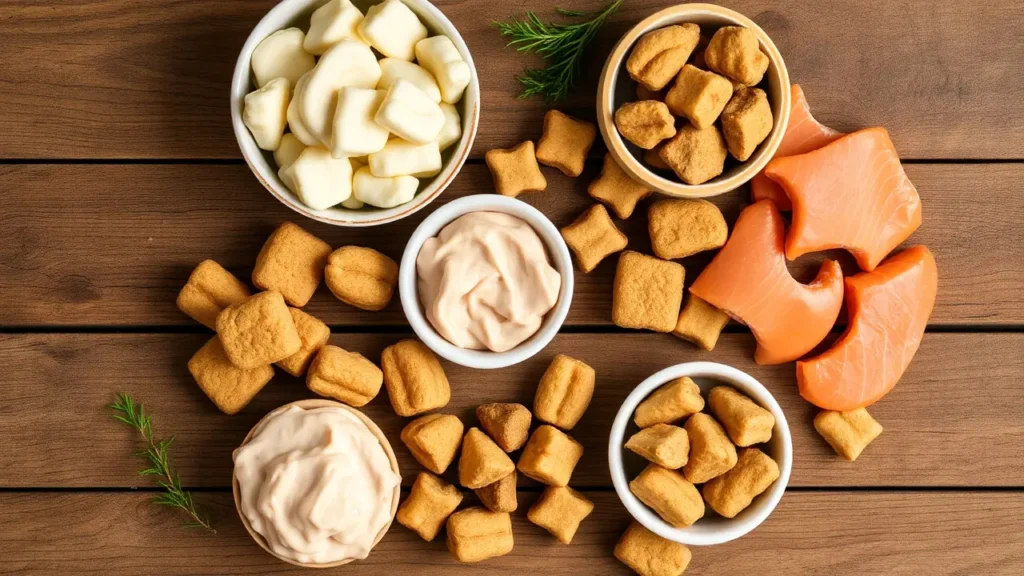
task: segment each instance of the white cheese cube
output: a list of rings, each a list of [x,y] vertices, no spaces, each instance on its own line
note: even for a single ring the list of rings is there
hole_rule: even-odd
[[[415,44],[428,36],[428,31],[413,11],[400,0],[387,0],[369,8],[358,28],[361,37],[386,57],[412,61],[415,55]]]
[[[409,175],[381,178],[374,175],[368,167],[362,167],[356,171],[353,180],[353,196],[360,201],[379,208],[391,208],[409,202],[415,196],[420,182],[418,178]]]
[[[381,76],[381,70],[370,47],[361,42],[349,39],[345,39],[332,47],[322,56],[310,73],[308,80],[297,99],[299,103],[299,113],[306,128],[325,146],[330,146],[333,116],[335,111],[338,91],[343,87],[350,86],[364,88],[375,88]]]
[[[320,144],[318,140],[309,130],[305,125],[299,112],[299,100],[309,77],[309,72],[300,77],[295,86],[287,111],[287,122],[291,131],[301,142],[307,146],[314,146]]]
[[[410,82],[398,78],[388,91],[375,116],[376,123],[403,139],[413,143],[422,144],[436,140],[445,122],[444,114],[438,104],[431,100],[425,93]]]
[[[262,87],[272,80],[279,78],[285,78],[294,87],[299,77],[314,67],[314,56],[303,49],[305,35],[300,28],[287,28],[273,33],[260,42],[253,51],[251,58],[251,65],[257,86]]]
[[[336,110],[334,115],[331,148],[332,155],[336,158],[366,155],[381,150],[387,142],[390,132],[373,119],[386,95],[384,90],[350,87],[343,87],[338,93]]]
[[[288,80],[284,78],[275,78],[260,88],[246,95],[244,99],[244,107],[242,115],[243,122],[249,129],[258,145],[261,149],[273,151],[279,147],[287,122],[286,116],[289,104],[290,88]]]
[[[297,158],[307,146],[292,133],[287,133],[282,136],[280,144],[274,152],[274,158],[275,162],[279,168],[286,168]]]
[[[445,123],[438,137],[438,142],[439,148],[442,152],[461,139],[462,132],[461,119],[457,110],[453,104],[442,102],[440,106],[445,116]]]
[[[355,195],[351,196],[339,205],[347,209],[357,210],[364,207],[364,202],[360,201],[354,196]]]
[[[415,63],[393,58],[383,58],[379,63],[382,73],[381,78],[377,86],[377,90],[388,90],[399,79],[407,80],[421,90],[436,103],[441,103],[441,96],[439,88],[432,74],[428,71]]]
[[[469,67],[452,41],[447,36],[439,35],[419,41],[415,47],[415,53],[418,63],[433,75],[439,87],[443,101],[453,104],[460,100],[466,87],[470,83],[471,72]]]
[[[330,0],[312,13],[310,20],[310,27],[306,35],[303,46],[306,51],[315,55],[321,55],[328,49],[342,40],[348,38],[361,41],[357,31],[357,27],[364,17],[362,12],[348,0]]]
[[[436,175],[440,172],[442,163],[439,149],[436,141],[425,144],[415,144],[396,138],[391,138],[382,150],[368,156],[369,167],[373,175],[379,178],[386,178],[405,175],[409,175],[417,177],[431,177]]]
[[[351,196],[353,171],[351,164],[347,158],[335,159],[326,148],[312,146],[305,149],[289,167],[283,170],[283,179],[304,204],[315,210],[323,210],[339,204]]]

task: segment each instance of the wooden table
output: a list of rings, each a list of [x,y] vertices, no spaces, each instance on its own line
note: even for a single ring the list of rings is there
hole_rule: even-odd
[[[294,571],[261,551],[242,530],[230,497],[231,451],[260,416],[282,403],[310,395],[300,380],[279,376],[237,417],[221,415],[194,384],[185,368],[188,358],[211,334],[175,309],[174,298],[195,263],[212,257],[246,280],[262,241],[279,222],[292,219],[335,246],[365,243],[398,258],[408,235],[430,209],[399,223],[368,231],[333,228],[299,218],[265,192],[241,160],[229,123],[227,94],[230,74],[243,39],[275,0],[8,0],[0,6],[0,357],[5,370],[0,383],[0,574],[286,574]],[[731,325],[712,354],[669,336],[620,330],[610,324],[611,259],[578,280],[572,310],[562,334],[540,355],[516,367],[487,373],[444,364],[453,386],[448,410],[470,421],[479,402],[530,400],[539,375],[556,352],[579,357],[597,368],[598,384],[593,404],[573,434],[587,449],[572,482],[598,505],[570,546],[563,546],[524,519],[539,487],[523,482],[512,555],[475,566],[456,565],[440,540],[428,544],[397,524],[368,560],[335,572],[347,574],[500,574],[587,575],[628,573],[610,552],[629,519],[610,487],[604,448],[615,409],[634,385],[660,367],[691,360],[715,360],[748,371],[772,389],[792,423],[795,462],[790,488],[773,516],[751,535],[728,545],[693,550],[692,574],[1024,574],[1024,287],[1024,108],[1021,104],[1024,10],[1013,0],[968,3],[928,0],[819,2],[730,0],[730,6],[752,17],[774,38],[821,121],[842,131],[877,125],[888,127],[924,202],[924,225],[910,240],[931,247],[940,268],[940,295],[921,349],[899,386],[871,410],[886,430],[855,464],[840,460],[810,426],[814,411],[796,392],[792,366],[758,367],[752,361],[753,340],[746,328]],[[446,0],[437,2],[464,34],[480,70],[483,110],[474,155],[452,187],[432,207],[463,195],[493,191],[482,156],[487,149],[538,137],[546,102],[516,99],[515,73],[530,61],[507,50],[489,22],[531,8],[549,17],[551,5],[537,1]],[[174,459],[183,481],[212,512],[218,534],[184,531],[175,513],[149,504],[153,485],[136,476],[135,437],[111,419],[106,405],[125,389],[151,409],[159,434],[175,434]],[[408,332],[397,299],[382,313],[357,312],[321,290],[307,309],[333,327],[333,342],[372,358]],[[672,2],[630,0],[601,33],[581,88],[561,109],[592,119],[593,89],[604,53],[633,22]],[[549,191],[524,198],[562,226],[590,204],[584,189],[599,168],[600,149],[584,174],[574,181],[548,169]],[[419,468],[397,439],[401,425],[382,394],[365,409],[394,440],[408,484]],[[634,249],[649,250],[643,207],[625,226]],[[715,199],[731,220],[748,200],[746,189]],[[820,255],[794,263],[796,277],[808,279]],[[691,280],[708,257],[684,260]],[[577,8],[597,8],[602,0],[563,1]]]

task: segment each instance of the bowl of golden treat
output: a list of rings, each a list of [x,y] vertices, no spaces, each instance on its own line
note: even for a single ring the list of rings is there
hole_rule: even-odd
[[[730,191],[751,180],[772,158],[784,135],[790,112],[790,80],[783,58],[769,36],[750,19],[734,11],[711,4],[683,4],[657,12],[633,27],[614,47],[604,67],[598,86],[597,116],[601,134],[612,157],[631,178],[665,194],[680,197],[710,197]]]

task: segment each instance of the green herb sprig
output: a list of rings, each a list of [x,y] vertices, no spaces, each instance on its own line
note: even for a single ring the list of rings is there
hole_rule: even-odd
[[[589,12],[555,8],[560,15],[572,18],[588,20],[574,23],[543,23],[533,11],[526,11],[524,19],[513,18],[508,22],[493,22],[501,34],[511,39],[507,45],[521,52],[531,52],[541,55],[545,61],[545,67],[528,69],[516,79],[525,87],[519,98],[541,95],[552,101],[564,99],[575,85],[581,73],[581,65],[587,48],[608,17],[618,10],[624,0],[614,0],[601,10]]]
[[[171,469],[169,451],[174,439],[173,435],[169,439],[156,440],[153,435],[151,419],[146,413],[143,404],[135,402],[129,394],[121,392],[114,403],[108,407],[114,411],[115,419],[128,425],[141,435],[146,443],[146,448],[137,455],[148,463],[149,467],[139,471],[139,476],[158,476],[157,483],[165,491],[153,497],[152,501],[156,504],[178,509],[189,516],[184,525],[190,528],[200,528],[216,533],[207,516],[201,512],[195,503],[190,492],[182,488],[179,476]]]

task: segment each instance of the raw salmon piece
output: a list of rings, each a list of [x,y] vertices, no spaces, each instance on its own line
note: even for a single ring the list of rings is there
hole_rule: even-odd
[[[757,342],[755,361],[759,364],[779,364],[800,358],[820,343],[835,323],[842,304],[843,287],[841,267],[834,261],[824,262],[814,282],[806,286],[793,279],[787,268],[783,250],[784,222],[776,206],[771,201],[763,200],[748,207],[741,213],[727,242],[690,288],[691,293],[727,313],[750,328]]]
[[[793,84],[791,88],[792,108],[784,137],[773,157],[784,157],[806,153],[820,148],[845,135],[823,125],[812,116],[802,88],[797,84]],[[772,200],[781,211],[788,211],[792,209],[792,205],[783,188],[766,176],[762,170],[751,181],[752,203],[765,199]]]
[[[935,302],[937,287],[937,268],[931,252],[925,246],[915,246],[891,257],[872,272],[855,275],[845,280],[846,298],[850,319],[847,329],[834,346],[817,357],[797,363],[796,376],[801,395],[812,404],[827,410],[848,411],[868,406],[879,400],[895,386],[910,363],[919,346]]]
[[[766,167],[765,174],[784,188],[793,205],[792,225],[786,239],[785,252],[790,261],[806,253],[842,247],[851,252],[862,270],[871,271],[895,248],[912,234],[921,224],[921,203],[917,190],[907,177],[887,132],[882,128],[869,128],[843,137],[815,151],[800,155],[773,159]]]

